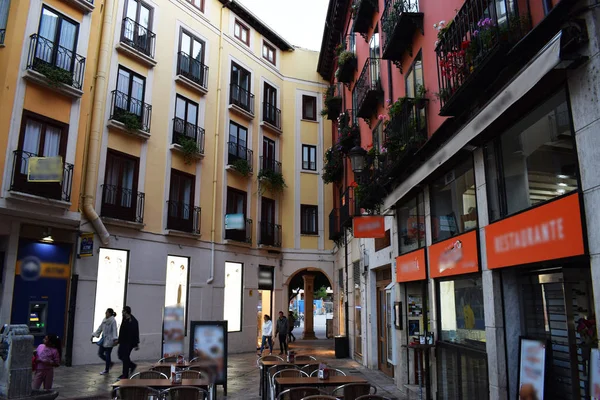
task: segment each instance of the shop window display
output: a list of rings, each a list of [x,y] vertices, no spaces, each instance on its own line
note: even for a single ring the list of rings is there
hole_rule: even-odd
[[[478,342],[485,342],[485,327],[483,294],[481,277],[465,278],[447,281],[443,281],[439,282],[440,298],[441,324],[441,339],[448,342],[472,346],[479,348],[485,349],[485,345]]]
[[[424,203],[423,193],[419,193],[399,206],[398,209],[399,240],[400,255],[420,248],[425,247],[425,226]]]

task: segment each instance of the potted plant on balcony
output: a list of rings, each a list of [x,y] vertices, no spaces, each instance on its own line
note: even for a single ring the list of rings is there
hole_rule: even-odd
[[[188,165],[192,163],[197,156],[200,155],[200,149],[196,141],[192,138],[185,137],[181,137],[177,140],[180,147],[184,157],[184,162]]]
[[[421,109],[425,108],[427,101],[426,97],[427,91],[427,89],[421,84],[417,84],[415,87],[415,99],[416,107],[420,109]]]
[[[235,161],[232,165],[233,169],[237,171],[241,176],[247,177],[249,176],[251,172],[251,168],[249,163],[246,159],[242,159],[240,158]]]
[[[281,194],[287,186],[281,172],[277,172],[271,169],[263,168],[259,173],[257,178],[260,184],[259,186],[261,195],[267,190],[275,194]]]
[[[45,62],[36,62],[34,70],[35,70],[45,76],[49,85],[53,87],[58,87],[62,84],[73,86],[73,76],[71,72],[62,68],[49,64]]]
[[[370,179],[368,182],[361,184],[355,187],[354,192],[358,206],[366,210],[370,214],[378,214],[385,198],[387,194],[386,190],[377,179]]]
[[[357,65],[357,60],[356,56],[353,52],[349,51],[342,51],[338,56],[338,67],[335,73],[335,75],[339,82],[346,83],[352,82]]]
[[[140,121],[140,117],[136,114],[129,111],[123,110],[119,110],[115,117],[116,120],[124,124],[126,129],[130,132],[143,129]]]
[[[325,106],[321,112],[322,116],[326,115],[328,120],[335,120],[339,116],[342,105],[342,100],[341,96],[335,94],[335,86],[331,84],[324,94],[324,104]]]
[[[343,155],[338,145],[334,145],[334,147],[328,149],[325,153],[323,170],[322,175],[323,182],[326,184],[335,182],[339,182],[343,177],[344,173],[343,166]]]
[[[357,140],[360,141],[360,130],[358,126],[352,122],[351,116],[347,113],[342,113],[338,118],[338,124],[339,136],[337,144],[338,144],[342,153],[347,154],[356,144]]]

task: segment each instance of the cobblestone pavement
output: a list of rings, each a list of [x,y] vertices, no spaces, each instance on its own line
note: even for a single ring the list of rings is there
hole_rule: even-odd
[[[103,364],[97,364],[72,367],[60,367],[55,370],[54,389],[59,391],[59,400],[73,399],[86,400],[110,398],[111,383],[120,375],[120,365],[118,362],[109,375],[102,376],[98,373],[103,369]],[[301,354],[310,354],[320,360],[324,360],[329,366],[341,369],[350,375],[362,376],[378,388],[377,393],[392,399],[406,399],[396,386],[391,378],[378,371],[368,369],[351,359],[336,359],[333,350],[333,340],[299,341],[292,343],[291,348]],[[217,399],[240,400],[258,400],[259,374],[254,353],[245,353],[241,354],[230,354],[228,361],[228,395],[223,397],[223,387],[218,388]],[[144,361],[135,360],[138,365],[138,370],[147,369],[154,360]],[[278,349],[274,349],[275,355]]]

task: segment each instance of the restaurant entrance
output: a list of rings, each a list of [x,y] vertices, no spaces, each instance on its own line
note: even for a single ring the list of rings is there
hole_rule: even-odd
[[[387,308],[388,304],[386,293],[390,293],[386,289],[391,281],[391,266],[388,265],[380,269],[376,270],[377,309],[377,328],[378,350],[378,368],[387,375],[393,377],[393,367],[388,361],[389,348],[393,345],[389,339],[391,334],[391,322],[388,317],[390,313],[389,313]]]

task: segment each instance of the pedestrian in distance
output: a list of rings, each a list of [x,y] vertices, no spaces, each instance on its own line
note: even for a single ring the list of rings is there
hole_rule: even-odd
[[[139,327],[137,319],[131,314],[131,308],[128,306],[124,306],[122,311],[123,319],[119,332],[118,343],[119,346],[118,351],[118,358],[123,362],[122,374],[118,379],[128,379],[130,375],[134,372],[137,366],[136,364],[132,362],[130,357],[132,350],[139,350]]]
[[[272,334],[273,325],[271,319],[269,315],[264,315],[264,321],[262,327],[262,342],[260,350],[259,356],[262,356],[263,351],[267,343],[270,351],[269,354],[272,354],[273,349]]]
[[[34,361],[35,372],[32,383],[33,389],[40,389],[43,384],[45,390],[52,389],[54,369],[60,365],[61,353],[61,342],[57,335],[49,334],[43,338],[43,343],[38,346],[35,352]]]
[[[118,340],[117,324],[115,318],[117,315],[112,308],[108,308],[105,313],[105,317],[100,325],[95,332],[92,333],[92,339],[100,337],[102,335],[101,339],[96,343],[99,347],[98,351],[98,355],[105,363],[105,369],[99,374],[103,375],[108,374],[110,369],[114,363],[112,362],[111,357],[112,351]]]
[[[296,338],[293,334],[292,332],[295,326],[296,319],[293,311],[289,311],[288,323],[289,327],[289,342],[290,342],[294,341],[295,343]]]
[[[281,310],[279,313],[279,318],[277,322],[276,329],[276,335],[278,336],[280,345],[280,355],[287,353],[288,347],[287,343],[287,339],[289,331],[288,321],[283,312]]]

